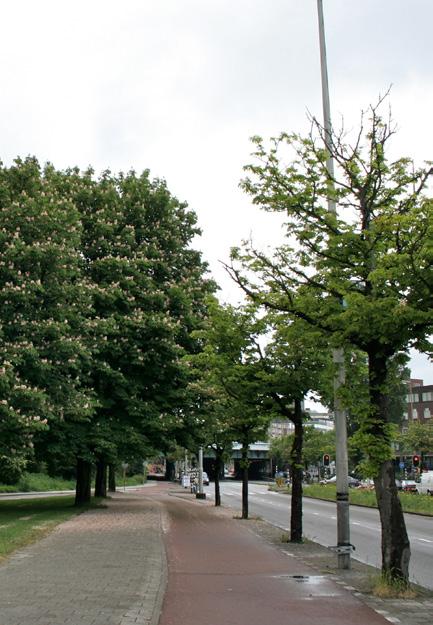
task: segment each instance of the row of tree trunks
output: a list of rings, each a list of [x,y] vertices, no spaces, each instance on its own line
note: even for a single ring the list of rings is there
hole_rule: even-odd
[[[76,468],[76,483],[75,506],[79,506],[88,505],[91,500],[91,472],[92,466],[90,462],[78,457]],[[96,463],[95,490],[95,497],[107,497],[107,476],[108,478],[108,490],[111,492],[116,492],[115,468],[113,464],[108,465],[102,458]]]
[[[91,463],[79,457],[77,460],[76,473],[77,471],[76,480],[76,485],[75,506],[81,506],[89,504],[91,499]]]
[[[95,490],[95,497],[107,497],[107,465],[104,460],[100,459],[96,465]]]

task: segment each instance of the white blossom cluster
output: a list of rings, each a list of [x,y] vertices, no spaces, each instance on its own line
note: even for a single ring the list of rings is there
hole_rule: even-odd
[[[164,385],[177,388],[181,357],[187,347],[182,343],[190,329],[188,325],[195,317],[195,299],[202,300],[209,289],[205,286],[204,269],[198,255],[192,257],[188,246],[196,233],[195,220],[170,195],[161,181],[149,181],[147,172],[138,178],[133,172],[115,177],[107,171],[97,180],[92,170],[82,173],[75,169],[57,173],[50,164],[42,170],[34,159],[17,162],[13,182],[7,190],[9,201],[0,207],[0,330],[2,337],[0,352],[0,434],[5,433],[0,451],[32,447],[35,433],[45,427],[49,433],[77,423],[77,437],[84,423],[89,431],[98,423],[96,437],[101,436],[102,425],[122,416],[131,428],[158,411],[155,403],[165,396]],[[9,170],[3,169],[5,186]],[[109,414],[103,405],[113,406]]]

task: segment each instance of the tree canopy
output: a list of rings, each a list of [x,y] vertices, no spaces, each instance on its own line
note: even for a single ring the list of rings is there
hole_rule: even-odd
[[[56,470],[70,468],[78,458],[87,464],[99,460],[113,462],[131,455],[146,455],[146,450],[163,448],[173,437],[170,431],[185,400],[186,376],[182,356],[198,348],[192,334],[206,315],[205,297],[216,287],[206,276],[206,266],[191,245],[198,232],[195,214],[170,194],[164,181],[150,179],[149,171],[114,175],[107,171],[97,178],[91,169],[83,173],[76,169],[59,171],[49,164],[42,168],[34,157],[0,168],[0,206],[1,354],[0,400],[3,460],[22,467],[35,445],[37,454]]]
[[[363,114],[359,133],[351,143],[344,132],[333,132],[326,144],[335,163],[335,175],[331,178],[326,162],[329,153],[324,147],[324,130],[315,120],[309,137],[283,133],[268,146],[259,136],[255,138],[255,163],[246,167],[249,176],[243,181],[243,188],[263,210],[284,212],[286,219],[287,242],[269,255],[258,250],[250,243],[232,253],[231,275],[254,302],[303,320],[322,332],[332,346],[361,350],[367,363],[368,397],[360,424],[359,440],[364,451],[365,467],[374,477],[382,524],[383,571],[393,577],[408,579],[409,544],[396,488],[391,446],[392,430],[387,398],[393,361],[412,346],[432,354],[431,336],[433,328],[433,219],[432,200],[427,194],[427,184],[433,172],[430,165],[416,168],[408,157],[392,161],[388,158],[388,143],[394,133],[393,121],[380,115],[381,103],[370,108],[367,125]],[[327,209],[330,200],[337,204],[337,212]]]

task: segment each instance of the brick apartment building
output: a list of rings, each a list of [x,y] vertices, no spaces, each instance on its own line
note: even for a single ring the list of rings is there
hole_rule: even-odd
[[[403,434],[407,429],[410,423],[433,423],[433,385],[424,385],[424,381],[420,379],[410,379],[407,385],[406,408],[403,414],[402,430]],[[433,470],[433,449],[426,453],[423,453],[422,462],[422,469]],[[410,467],[410,458],[404,457],[398,457],[399,461]],[[420,450],[411,450],[416,453]]]
[[[403,429],[409,422],[416,421],[422,423],[430,422],[428,421],[433,418],[433,385],[424,385],[423,380],[419,379],[410,379],[408,383],[408,392],[406,396],[406,409],[404,413]]]

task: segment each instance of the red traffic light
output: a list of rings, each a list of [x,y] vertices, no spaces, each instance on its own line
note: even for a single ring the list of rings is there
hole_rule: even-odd
[[[325,466],[329,466],[330,462],[330,458],[329,454],[324,454],[323,457],[323,465]]]
[[[418,455],[414,455],[412,459],[412,463],[414,467],[418,467],[420,463],[420,456]]]

